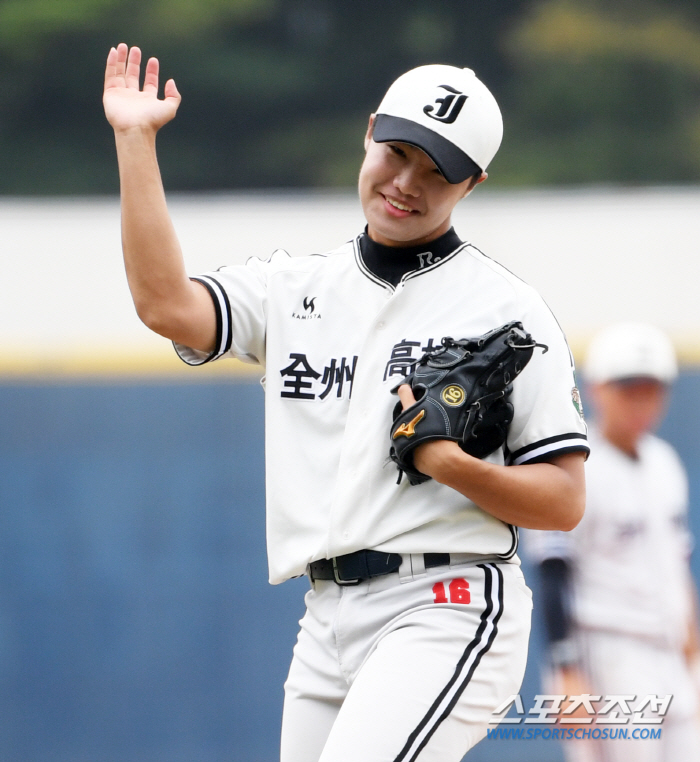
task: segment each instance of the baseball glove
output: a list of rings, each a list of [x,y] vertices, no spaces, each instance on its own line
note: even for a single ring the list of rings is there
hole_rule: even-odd
[[[399,469],[399,482],[405,471],[412,486],[431,479],[416,469],[413,463],[413,452],[418,445],[441,438],[457,442],[463,451],[477,458],[484,458],[504,444],[513,415],[513,406],[509,399],[512,392],[512,383],[531,359],[535,346],[547,352],[548,347],[534,341],[531,335],[523,330],[522,323],[513,321],[493,330],[478,338],[455,340],[450,337],[443,338],[440,347],[426,353],[416,364],[411,374],[391,391],[396,394],[402,384],[409,383],[417,402],[403,411],[400,401],[395,407],[391,429],[390,457]]]

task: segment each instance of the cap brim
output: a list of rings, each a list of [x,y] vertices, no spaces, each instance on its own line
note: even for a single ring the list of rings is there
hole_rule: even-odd
[[[476,173],[481,173],[482,169],[465,153],[451,142],[437,133],[417,123],[410,120],[385,114],[376,114],[372,135],[373,140],[378,143],[393,141],[406,143],[417,147],[424,151],[433,161],[447,180],[453,184],[461,183]]]

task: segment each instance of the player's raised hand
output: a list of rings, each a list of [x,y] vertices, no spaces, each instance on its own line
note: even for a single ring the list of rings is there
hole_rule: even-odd
[[[128,48],[126,44],[120,43],[117,48],[112,48],[108,55],[106,67],[103,101],[106,116],[115,131],[127,131],[134,128],[149,128],[155,131],[174,118],[181,98],[173,79],[169,79],[164,85],[164,99],[158,99],[159,61],[155,58],[150,58],[146,64],[143,88],[140,87],[141,50],[137,47]]]

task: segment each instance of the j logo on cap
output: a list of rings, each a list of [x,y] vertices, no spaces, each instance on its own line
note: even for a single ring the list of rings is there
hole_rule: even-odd
[[[431,104],[425,106],[423,111],[428,117],[447,124],[451,124],[455,121],[468,97],[468,96],[453,88],[447,85],[440,85],[440,87],[452,93],[442,98],[437,98],[435,102],[441,105],[440,106],[437,113],[433,114],[435,107]],[[458,94],[459,98],[455,99]]]

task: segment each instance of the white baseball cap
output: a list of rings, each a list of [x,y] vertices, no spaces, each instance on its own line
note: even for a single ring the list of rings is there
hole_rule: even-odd
[[[478,172],[485,170],[499,148],[503,133],[503,123],[501,113],[495,98],[471,69],[434,64],[412,69],[398,78],[390,87],[377,109],[373,132],[374,142],[404,142],[422,149],[434,162],[450,183],[459,183]]]
[[[611,325],[597,333],[589,345],[583,373],[590,383],[602,383],[633,378],[651,378],[668,385],[676,378],[678,371],[675,350],[668,336],[656,326],[637,322],[625,322]]]

